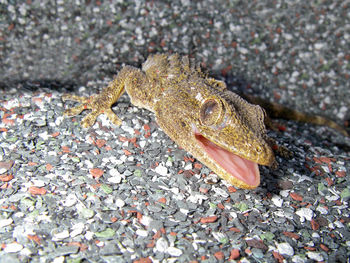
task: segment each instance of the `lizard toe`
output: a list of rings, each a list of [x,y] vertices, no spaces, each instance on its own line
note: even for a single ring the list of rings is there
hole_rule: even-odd
[[[88,128],[92,126],[95,122],[99,114],[98,115],[97,111],[95,111],[90,113],[86,116],[85,116],[81,122],[81,126],[84,128]]]
[[[107,109],[105,112],[106,115],[109,120],[114,124],[118,126],[120,126],[122,122],[120,118],[110,109]]]
[[[79,114],[84,110],[88,108],[87,107],[85,104],[81,104],[81,105],[76,106],[72,108],[66,109],[63,114],[67,116],[75,116]]]

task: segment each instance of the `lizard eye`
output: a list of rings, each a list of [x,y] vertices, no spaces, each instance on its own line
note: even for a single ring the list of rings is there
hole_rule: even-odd
[[[222,114],[221,114],[223,110],[223,106],[219,100],[214,99],[210,99],[206,101],[205,101],[201,107],[200,112],[200,120],[203,125],[207,125],[208,126],[216,124],[217,122],[220,118]]]

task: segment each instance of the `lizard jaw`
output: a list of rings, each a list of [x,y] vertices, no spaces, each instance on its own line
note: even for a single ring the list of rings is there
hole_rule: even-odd
[[[222,148],[209,140],[199,133],[195,132],[194,134],[196,139],[199,144],[212,159],[231,176],[235,179],[229,178],[223,178],[231,183],[235,181],[237,186],[237,181],[247,186],[243,188],[254,188],[258,186],[260,182],[260,175],[259,171],[258,164],[249,160],[243,158],[227,150]]]

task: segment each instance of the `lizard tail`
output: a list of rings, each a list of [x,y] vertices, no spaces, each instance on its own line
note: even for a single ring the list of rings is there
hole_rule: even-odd
[[[271,102],[249,95],[244,94],[243,97],[251,103],[259,105],[265,109],[269,117],[275,118],[279,118],[298,121],[303,122],[319,125],[327,126],[336,130],[345,136],[349,137],[348,132],[341,126],[334,121],[324,117],[317,115],[313,115],[304,113],[297,111],[276,103]]]

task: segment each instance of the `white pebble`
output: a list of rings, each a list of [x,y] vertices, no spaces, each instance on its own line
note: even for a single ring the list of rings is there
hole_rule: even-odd
[[[142,229],[138,229],[137,231],[136,229],[136,234],[139,236],[143,237],[147,237],[148,233],[147,231]]]
[[[51,137],[51,134],[50,136],[46,130],[45,132],[37,134],[40,136],[38,137],[40,137],[44,140],[46,141],[47,140]]]
[[[15,108],[20,107],[20,104],[18,99],[13,99],[9,100],[3,104],[1,105],[8,110],[12,109],[10,108]]]
[[[337,112],[337,117],[340,119],[344,119],[348,109],[348,107],[342,106],[339,110],[338,114]]]
[[[31,250],[28,248],[23,248],[20,252],[21,255],[24,256],[28,257],[32,255],[33,254]]]
[[[325,43],[315,43],[314,46],[316,50],[321,50],[325,45]]]
[[[146,143],[146,141],[142,140],[139,142],[140,147],[143,148],[145,147]]]
[[[155,247],[157,251],[162,252],[166,252],[169,246],[167,241],[163,238],[162,237],[158,239],[156,243],[156,247]]]
[[[155,172],[163,176],[166,176],[168,171],[167,167],[166,167],[162,165],[158,165],[155,169]]]
[[[47,184],[42,180],[34,179],[33,181],[33,185],[37,187],[43,187]]]
[[[303,222],[305,221],[305,219],[309,221],[313,218],[314,214],[312,210],[308,208],[302,208],[298,210],[297,209],[296,214],[300,216],[300,221]]]
[[[318,206],[316,210],[322,214],[324,214],[322,215],[328,214],[328,210],[325,208],[321,206]]]
[[[66,207],[70,207],[76,204],[77,200],[76,196],[74,195],[76,194],[69,194],[64,201],[63,204]]]
[[[51,262],[56,263],[63,263],[65,259],[65,257],[64,256],[61,256],[54,258],[55,259]]]
[[[193,165],[191,164],[193,163],[188,163],[184,168],[184,170],[192,170]]]
[[[179,249],[174,247],[170,247],[167,249],[167,253],[170,255],[176,257],[180,257],[178,256],[182,255],[183,252]]]
[[[4,219],[0,220],[0,228],[5,227],[3,226],[7,226],[11,224],[12,224],[13,220],[10,218],[6,219]]]
[[[313,232],[312,235],[313,239],[319,239],[320,237],[320,236],[317,232]]]
[[[142,216],[141,221],[140,219],[140,223],[147,227],[149,226],[152,221],[152,218],[148,216]]]
[[[292,246],[288,243],[281,243],[277,244],[277,249],[279,254],[283,255],[292,256],[294,255],[294,250]]]
[[[292,261],[294,263],[306,263],[307,261],[307,259],[303,257],[303,258],[298,255],[294,255],[296,256],[293,256]]]
[[[238,50],[240,53],[244,54],[248,54],[249,51],[247,51],[249,50],[243,47],[239,47]]]
[[[87,231],[85,235],[84,234],[85,239],[89,241],[93,239],[94,235],[94,233],[90,231]]]
[[[279,196],[277,195],[273,195],[272,198],[273,199],[271,199],[275,206],[280,207],[282,207],[283,203],[283,199]]]
[[[279,193],[280,196],[285,197],[285,198],[289,196],[290,192],[289,190],[281,190]]]
[[[82,223],[78,223],[74,225],[73,224],[72,230],[70,234],[70,237],[74,237],[81,234],[83,231],[85,226],[84,223],[80,222]]]
[[[99,246],[97,247],[104,247],[105,243],[104,241],[101,241],[95,245]]]
[[[64,231],[54,234],[52,240],[55,241],[59,241],[69,237],[69,234],[68,230],[64,230]]]
[[[120,176],[120,174],[118,170],[114,168],[110,170],[109,173],[112,177],[116,176]]]
[[[116,170],[118,169],[114,169],[114,168],[110,170],[109,173],[111,176],[112,177],[108,178],[108,182],[118,184],[120,183],[122,179],[122,175]]]
[[[339,221],[335,221],[334,224],[337,228],[344,228],[344,224]]]
[[[122,207],[126,204],[125,203],[122,199],[118,198],[120,199],[117,199],[115,203],[117,207],[121,208]]]
[[[20,244],[16,242],[8,244],[7,244],[4,250],[4,252],[9,253],[15,253],[21,251],[23,248],[24,247]]]
[[[317,252],[310,251],[306,253],[309,258],[318,262],[323,261],[324,259],[324,258],[321,254]]]
[[[286,33],[284,33],[283,36],[286,40],[292,40],[293,39],[293,35]]]
[[[216,193],[222,197],[225,198],[229,197],[229,194],[223,189],[218,187],[214,187],[211,189],[213,189],[215,193]]]

